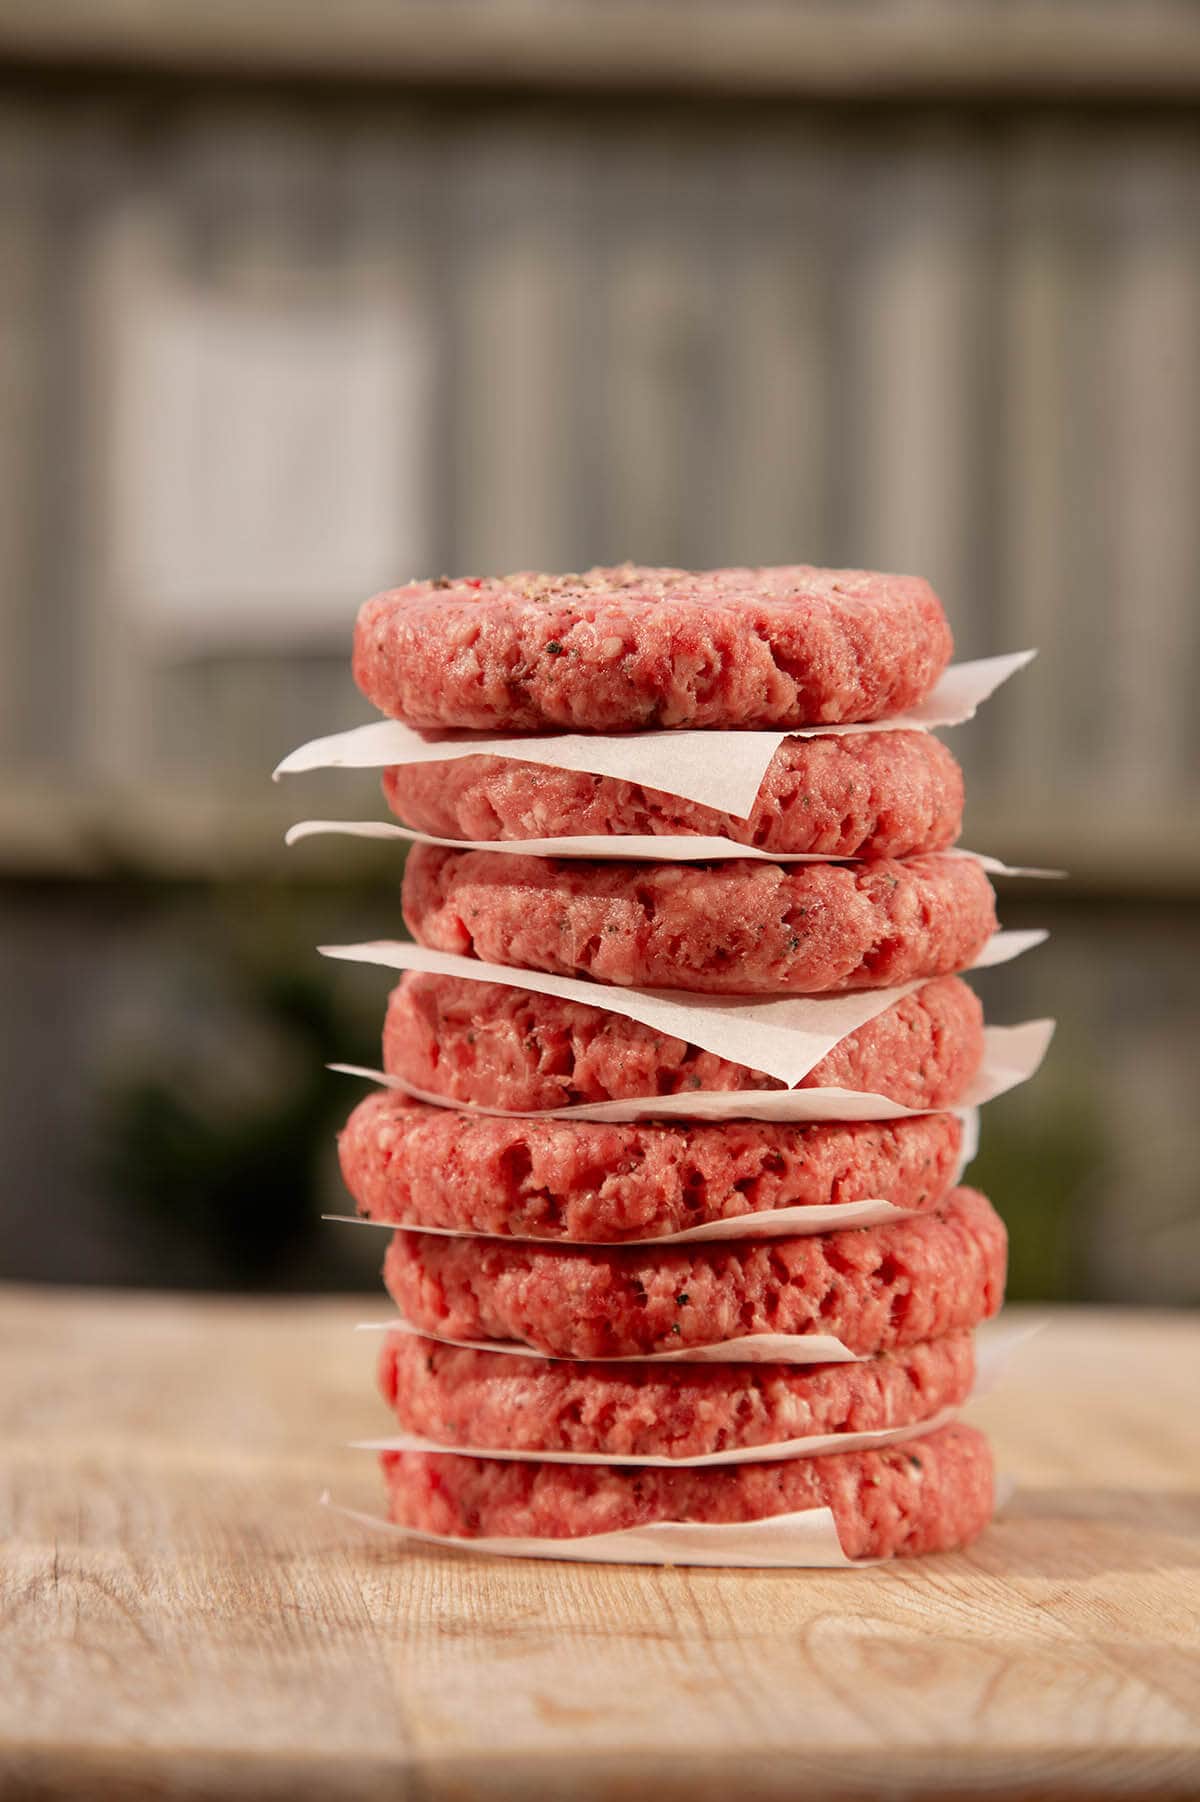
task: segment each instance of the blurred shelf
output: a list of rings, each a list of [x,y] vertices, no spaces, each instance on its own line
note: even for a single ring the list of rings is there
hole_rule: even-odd
[[[0,873],[8,877],[88,879],[228,878],[293,874],[282,839],[287,825],[304,811],[267,786],[264,796],[240,798],[165,786],[132,794],[64,792],[49,784],[11,784],[0,799]]]
[[[1200,15],[1186,5],[1073,1],[1048,5],[1019,0],[997,7],[955,3],[838,7],[747,0],[743,5],[616,1],[569,4],[544,0],[349,0],[336,7],[314,0],[267,8],[192,0],[108,0],[100,6],[75,0],[0,0],[0,69],[383,84],[613,94],[671,92],[719,97],[879,102],[981,99],[1176,103],[1200,95]]]
[[[281,842],[288,825],[301,818],[386,818],[369,772],[338,772],[344,785],[355,775],[366,778],[367,789],[319,794],[286,784],[237,795],[164,784],[122,793],[66,791],[51,783],[11,784],[0,800],[0,877],[21,880],[197,880],[278,879],[321,882],[378,877],[399,868],[404,846],[337,836],[315,837],[290,850]],[[1023,866],[1066,868],[1066,882],[1000,880],[1002,894],[1024,893],[1048,905],[1086,897],[1167,901],[1200,897],[1200,821],[1169,834],[1162,821],[1132,817],[1105,832],[1085,821],[1066,833],[975,808],[965,838],[969,845]]]

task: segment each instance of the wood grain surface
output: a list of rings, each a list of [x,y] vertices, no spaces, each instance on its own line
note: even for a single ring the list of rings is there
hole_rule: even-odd
[[[470,1798],[736,1798],[1200,1796],[1200,1324],[1193,1317],[1062,1311],[1018,1353],[1006,1388],[974,1409],[1021,1488],[1001,1518],[972,1552],[851,1573],[720,1572],[502,1562],[398,1549],[318,1507],[320,1489],[368,1510],[380,1504],[372,1459],[342,1442],[384,1427],[372,1387],[373,1339],[349,1331],[363,1301],[254,1302],[0,1289],[0,1793],[3,1797],[338,1798],[465,1802]]]

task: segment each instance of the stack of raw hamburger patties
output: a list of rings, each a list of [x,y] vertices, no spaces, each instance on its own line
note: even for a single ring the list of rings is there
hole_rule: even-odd
[[[382,1089],[356,1107],[341,1139],[342,1169],[362,1215],[396,1224],[383,1277],[410,1330],[389,1333],[381,1363],[382,1388],[404,1432],[448,1449],[384,1453],[392,1519],[415,1529],[456,1536],[575,1537],[668,1521],[739,1522],[829,1507],[849,1557],[918,1553],[965,1544],[985,1525],[994,1504],[991,1453],[978,1431],[945,1418],[973,1386],[973,1328],[1002,1302],[1006,1234],[987,1200],[957,1183],[964,1123],[954,1112],[983,1056],[982,1012],[960,978],[996,928],[991,888],[976,860],[944,853],[960,829],[962,776],[947,748],[925,731],[884,730],[783,740],[747,820],[617,779],[487,754],[387,770],[388,805],[411,827],[438,838],[513,841],[595,834],[713,834],[767,851],[856,861],[615,861],[414,845],[404,877],[404,919],[419,945],[488,962],[634,988],[762,999],[915,985],[812,1069],[803,1086],[879,1093],[915,1111],[888,1121],[763,1122],[745,1118],[654,1118],[654,1096],[781,1089],[779,1081],[605,1009],[600,986],[596,1005],[459,975],[408,973],[390,997],[384,1067],[441,1106]],[[920,702],[948,663],[952,640],[937,596],[919,579],[794,568],[693,573],[626,567],[573,576],[416,584],[369,601],[358,619],[354,675],[383,712],[419,728],[466,728],[493,734],[775,729],[888,719]],[[846,1230],[658,1245],[653,1241],[710,1223],[871,1197],[893,1202],[903,1217]],[[703,1361],[703,1348],[760,1334],[833,1335],[857,1360],[832,1363]],[[924,1436],[815,1455],[778,1456],[774,1448],[818,1436],[913,1432]],[[551,1117],[547,1109],[640,1100],[640,1118],[615,1122]],[[750,1452],[749,1459],[715,1465],[694,1460]]]

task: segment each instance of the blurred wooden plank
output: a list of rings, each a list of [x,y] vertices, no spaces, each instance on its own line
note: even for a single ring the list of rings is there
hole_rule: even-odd
[[[351,0],[333,9],[321,0],[295,0],[285,8],[248,7],[231,1],[108,0],[100,7],[83,0],[3,0],[0,10],[0,61],[48,69],[65,65],[149,72],[235,74],[244,76],[622,91],[669,89],[716,94],[871,100],[948,99],[980,96],[1176,101],[1200,93],[1200,23],[1192,10],[1165,4],[1104,5],[1092,0],[1061,0],[1052,6],[1017,0],[996,9],[950,3],[866,8],[772,4],[755,0],[733,7],[710,0],[686,7],[632,0],[573,7],[540,0],[479,4],[472,0]]]
[[[1195,708],[1174,704],[1173,660],[1191,661],[1200,649],[1196,612],[1200,581],[1200,522],[1196,505],[1200,447],[1200,161],[1192,143],[1167,137],[1125,146],[1109,163],[1116,206],[1107,325],[1111,392],[1109,445],[1111,548],[1116,595],[1110,655],[1117,673],[1117,705],[1110,738],[1112,763],[1107,793],[1121,792],[1124,812],[1185,810],[1195,787]]]
[[[697,472],[708,463],[704,441],[716,348],[713,274],[703,255],[703,241],[690,220],[671,218],[662,229],[632,231],[614,256],[607,299],[606,388],[607,534],[617,556],[651,564],[685,565],[693,521],[704,506],[720,503],[707,494]]]
[[[1078,202],[1072,183],[1083,157],[1060,132],[1035,132],[1018,145],[1003,171],[1005,226],[1001,257],[997,354],[1004,374],[995,429],[1001,445],[1001,584],[1006,603],[997,641],[1038,647],[1037,672],[1000,699],[995,710],[1003,728],[995,735],[988,790],[973,787],[972,808],[1006,807],[1037,819],[1038,796],[1049,793],[1050,772],[1059,772],[1060,734],[1056,715],[1063,698],[1065,642],[1068,669],[1091,681],[1099,652],[1093,639],[1079,658],[1069,658],[1068,600],[1072,589],[1070,479],[1073,451],[1069,347],[1074,324],[1073,253]],[[995,730],[985,710],[984,730]],[[1062,809],[1055,809],[1054,826],[1060,825]]]
[[[0,573],[0,750],[7,764],[21,762],[36,731],[31,716],[35,702],[25,670],[36,632],[27,600],[40,586],[39,518],[43,476],[42,457],[50,423],[46,418],[45,363],[50,348],[44,312],[49,229],[42,168],[46,150],[45,126],[35,110],[18,109],[0,117]]]
[[[454,366],[453,436],[457,451],[454,476],[459,567],[473,570],[577,567],[579,560],[577,516],[584,499],[573,455],[582,363],[594,352],[580,337],[583,237],[577,210],[589,176],[583,147],[572,138],[559,139],[550,158],[541,134],[519,130],[471,134],[457,147],[454,269],[443,318]]]
[[[987,221],[985,167],[977,142],[933,130],[896,143],[890,158],[878,160],[866,181],[856,256],[841,300],[852,322],[850,393],[856,406],[849,428],[856,454],[847,471],[853,547],[847,554],[868,567],[921,572],[938,587],[958,635],[971,631],[977,604],[970,591],[969,574],[976,477],[976,448],[992,422],[980,420],[973,407],[979,360],[971,326],[981,317],[980,233]]]
[[[716,258],[721,285],[720,416],[716,424],[717,478],[704,506],[716,559],[733,564],[831,563],[833,556],[833,494],[836,470],[829,446],[837,441],[840,394],[833,345],[838,322],[844,312],[835,190],[845,173],[843,159],[822,139],[799,136],[785,144],[770,138],[738,162],[720,199],[737,222],[731,253]]]
[[[973,1410],[1021,1488],[1003,1515],[970,1552],[854,1573],[663,1570],[477,1559],[382,1541],[315,1505],[323,1486],[361,1509],[380,1505],[374,1461],[345,1442],[380,1429],[371,1373],[374,1345],[351,1331],[364,1301],[257,1301],[7,1290],[0,1297],[0,1532],[5,1681],[0,1688],[0,1783],[9,1795],[121,1794],[178,1798],[420,1797],[430,1802],[568,1794],[578,1802],[652,1794],[666,1802],[776,1802],[796,1794],[796,1772],[821,1796],[1038,1798],[1193,1795],[1199,1774],[1196,1440],[1187,1432],[1200,1327],[1187,1316],[1062,1309],[1016,1359],[1008,1384]]]

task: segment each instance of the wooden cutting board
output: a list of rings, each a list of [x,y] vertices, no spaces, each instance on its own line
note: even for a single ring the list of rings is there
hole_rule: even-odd
[[[851,1573],[722,1572],[493,1561],[399,1549],[318,1507],[320,1489],[367,1510],[380,1504],[372,1459],[343,1441],[387,1429],[371,1387],[375,1339],[349,1331],[364,1302],[271,1302],[0,1289],[0,1796],[35,1797],[444,1799],[546,1797],[703,1802],[819,1797],[1196,1797],[1200,1791],[1200,1321],[1182,1316],[1062,1311],[1017,1355],[1007,1387],[975,1409],[1021,1488],[1003,1516],[972,1552]]]

